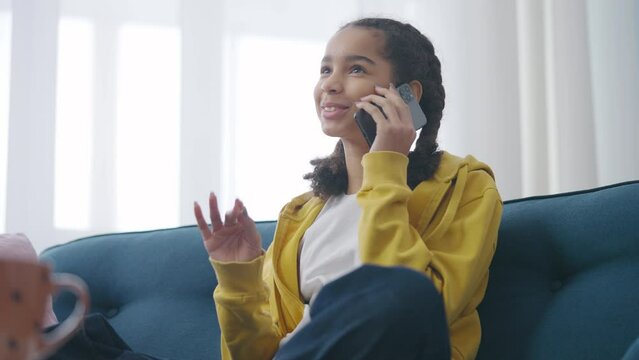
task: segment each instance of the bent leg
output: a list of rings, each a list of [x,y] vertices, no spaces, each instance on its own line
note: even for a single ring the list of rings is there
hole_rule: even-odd
[[[448,330],[442,298],[429,279],[417,272],[406,268],[366,265],[326,285],[320,292],[311,307],[311,321],[279,350],[276,356],[276,360],[306,359],[450,359],[450,347]]]

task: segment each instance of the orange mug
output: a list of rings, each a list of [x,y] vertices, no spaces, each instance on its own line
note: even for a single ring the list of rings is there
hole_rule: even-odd
[[[77,276],[70,274],[51,274],[50,268],[45,264],[33,261],[6,259],[0,259],[0,359],[15,360],[38,360],[50,355],[72,337],[75,331],[79,329],[90,306],[89,295],[86,284]],[[42,321],[49,297],[61,289],[67,289],[77,297],[75,308],[68,318],[49,333],[42,333]]]

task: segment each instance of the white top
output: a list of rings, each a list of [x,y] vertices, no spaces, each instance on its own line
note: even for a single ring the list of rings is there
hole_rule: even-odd
[[[303,318],[294,331],[290,333],[280,342],[280,347],[295,333],[310,321],[309,304],[312,304],[316,296],[324,285],[336,279],[360,266],[361,262],[359,251],[358,234],[358,228],[361,210],[356,200],[356,194],[333,196],[329,198],[314,222],[306,231],[302,239],[302,246],[299,263],[299,277],[301,294],[306,302]]]

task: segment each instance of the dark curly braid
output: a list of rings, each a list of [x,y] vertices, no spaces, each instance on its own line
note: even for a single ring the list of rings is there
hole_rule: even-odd
[[[420,102],[420,106],[426,115],[428,122],[419,135],[414,150],[409,153],[408,177],[407,182],[410,188],[414,189],[419,183],[432,177],[439,165],[441,156],[436,140],[445,104],[445,91],[442,84],[441,65],[430,40],[411,25],[384,18],[366,18],[347,23],[340,30],[353,26],[374,29],[382,32],[385,40],[384,56],[393,66],[394,72],[393,76],[395,85],[417,80],[422,84],[423,92]],[[310,180],[314,194],[323,198],[345,193],[348,186],[348,182],[344,151],[341,141],[339,141],[333,153],[325,158],[313,159],[310,164],[314,166],[313,172],[306,174],[303,178]]]

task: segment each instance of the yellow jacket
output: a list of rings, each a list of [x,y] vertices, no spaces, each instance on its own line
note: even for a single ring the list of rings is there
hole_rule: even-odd
[[[476,308],[483,298],[488,280],[488,269],[495,250],[502,209],[502,204],[491,169],[471,156],[460,158],[444,152],[440,165],[434,176],[418,185],[412,192],[407,185],[407,156],[394,152],[373,152],[365,155],[362,161],[364,169],[363,185],[356,197],[362,210],[359,228],[360,255],[363,264],[393,265],[405,266],[422,272],[431,279],[443,296],[450,334],[453,359],[472,359],[476,356],[481,336],[480,322]],[[223,359],[271,359],[278,348],[280,339],[293,330],[302,318],[304,305],[298,282],[298,252],[301,238],[323,207],[324,201],[308,193],[295,198],[281,210],[273,242],[264,255],[248,263],[219,262],[211,261],[218,279],[218,286],[213,293],[222,334],[221,343]]]

